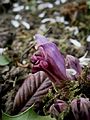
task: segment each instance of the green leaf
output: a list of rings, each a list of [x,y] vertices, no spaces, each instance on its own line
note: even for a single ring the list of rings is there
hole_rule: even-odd
[[[0,55],[0,66],[4,66],[10,63],[10,62],[9,58],[3,55]]]
[[[19,115],[11,116],[5,113],[2,114],[2,120],[55,120],[55,118],[51,118],[50,116],[41,116],[35,113],[32,108],[30,108],[20,114]]]

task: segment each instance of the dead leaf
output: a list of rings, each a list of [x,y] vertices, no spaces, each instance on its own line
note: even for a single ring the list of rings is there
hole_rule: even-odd
[[[62,16],[63,15],[71,20],[72,23],[76,20],[80,12],[81,13],[86,13],[87,11],[87,5],[86,0],[79,0],[81,1],[76,1],[63,4],[60,8],[60,12]]]

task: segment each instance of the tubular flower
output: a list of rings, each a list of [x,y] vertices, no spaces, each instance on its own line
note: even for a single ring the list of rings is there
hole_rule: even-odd
[[[74,68],[72,69],[76,70],[77,73],[80,74],[82,70],[82,69],[79,61],[80,60],[75,57],[71,55],[67,55],[66,58],[66,64],[67,68]]]
[[[37,43],[36,48],[37,48],[37,52],[35,53],[34,54],[31,58],[31,60],[34,65],[33,64],[33,68],[32,72],[34,73],[41,70],[42,71],[46,72],[49,78],[55,83],[60,84],[61,82],[61,80],[65,80],[69,79],[66,74],[66,71],[64,58],[63,56],[59,51],[55,44],[51,42],[48,42],[48,39],[41,35],[37,34],[36,33],[35,38]]]
[[[68,68],[72,68],[78,73],[76,74],[80,74],[82,70],[82,69],[79,61],[80,60],[75,57],[71,55],[67,55],[66,58],[66,67]]]
[[[62,112],[67,109],[68,105],[67,103],[62,100],[57,100],[52,106],[51,104],[50,111],[49,109],[51,116],[55,117],[59,117],[57,116]]]
[[[90,102],[88,98],[82,98],[82,97],[78,99],[74,99],[71,103],[71,108],[73,113],[76,120],[90,120]]]

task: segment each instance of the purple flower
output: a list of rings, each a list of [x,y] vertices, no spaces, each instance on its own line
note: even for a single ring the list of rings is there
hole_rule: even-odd
[[[65,61],[63,56],[59,51],[55,44],[51,42],[48,42],[48,39],[41,35],[37,34],[36,33],[35,38],[37,43],[36,48],[38,49],[37,51],[31,58],[32,63],[34,64],[33,69],[33,73],[41,70],[42,71],[46,72],[47,74],[54,83],[60,84],[61,82],[61,80],[65,80],[69,79],[66,74]]]
[[[54,104],[52,104],[49,111],[51,115],[51,116],[56,117],[58,117],[60,113],[66,110],[68,106],[68,104],[62,100],[56,100]]]
[[[73,114],[75,118],[75,120],[90,120],[90,102],[88,98],[84,98],[80,97],[82,98],[74,99],[71,103],[71,107]]]
[[[69,69],[74,69],[76,71],[76,75],[73,76],[73,78],[74,78],[81,74],[82,69],[80,64],[79,59],[71,55],[67,55],[66,58],[66,67]]]

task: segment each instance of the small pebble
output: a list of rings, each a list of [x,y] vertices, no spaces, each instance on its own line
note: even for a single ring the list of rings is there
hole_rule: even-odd
[[[30,29],[30,24],[25,21],[21,21],[21,23],[26,29]]]
[[[82,46],[80,42],[78,40],[74,39],[70,39],[70,42],[74,45],[79,48]]]
[[[20,25],[20,23],[16,20],[11,20],[11,24],[16,28],[18,28]]]
[[[90,34],[87,38],[87,42],[90,42]]]

